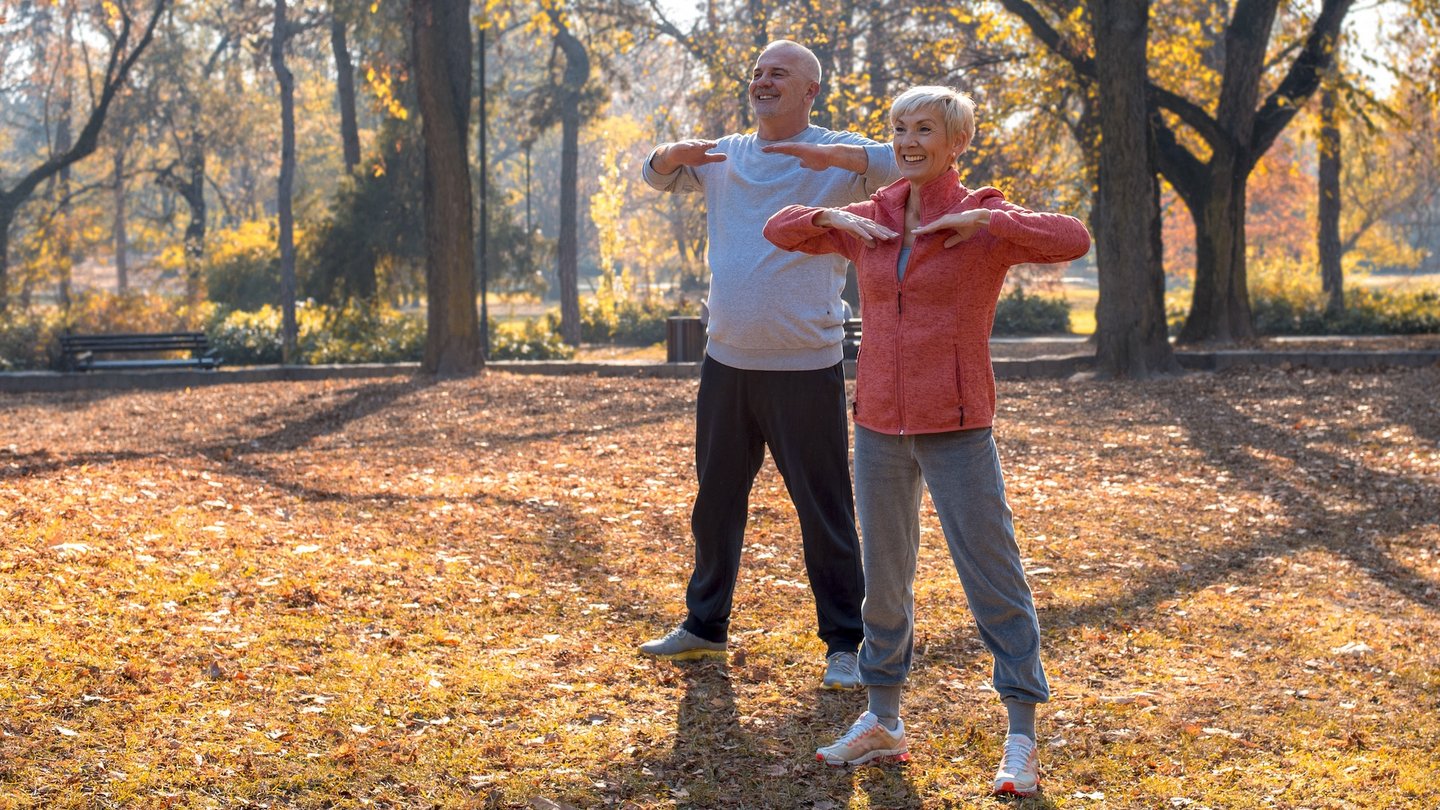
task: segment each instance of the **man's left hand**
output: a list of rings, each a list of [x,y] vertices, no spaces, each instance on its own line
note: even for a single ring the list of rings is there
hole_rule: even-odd
[[[798,158],[805,169],[820,171],[832,168],[840,168],[862,175],[868,167],[868,158],[863,147],[851,144],[820,144],[793,142],[779,142],[762,147],[761,151],[772,154],[783,154]]]

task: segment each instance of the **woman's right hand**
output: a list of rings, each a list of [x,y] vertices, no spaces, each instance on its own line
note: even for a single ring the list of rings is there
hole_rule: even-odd
[[[819,211],[811,221],[817,226],[841,231],[851,234],[865,243],[867,247],[874,247],[876,239],[887,241],[898,236],[899,234],[872,220],[842,210],[825,208]]]

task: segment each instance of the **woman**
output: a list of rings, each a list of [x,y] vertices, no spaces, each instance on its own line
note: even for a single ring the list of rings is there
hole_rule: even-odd
[[[896,97],[891,110],[895,158],[903,178],[873,195],[870,201],[836,209],[790,206],[770,217],[764,235],[780,248],[814,254],[839,252],[857,264],[864,330],[854,401],[856,488],[866,582],[860,667],[870,707],[835,744],[817,749],[817,759],[832,765],[858,764],[884,757],[909,757],[899,707],[913,652],[913,586],[918,552],[921,483],[928,487],[980,635],[994,657],[993,684],[1008,710],[1009,728],[992,792],[1031,796],[1038,788],[1034,707],[1050,697],[1039,654],[1040,636],[1032,595],[1025,580],[991,428],[995,410],[995,389],[987,342],[1007,268],[1022,262],[1060,263],[1086,254],[1091,240],[1082,222],[1070,216],[1033,212],[1011,204],[994,187],[971,190],[962,185],[953,164],[974,137],[974,102],[948,87],[916,87]]]

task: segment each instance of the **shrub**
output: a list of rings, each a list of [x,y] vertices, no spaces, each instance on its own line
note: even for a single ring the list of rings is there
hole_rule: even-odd
[[[993,334],[1014,335],[1069,333],[1070,304],[1063,299],[1026,294],[1023,288],[1017,286],[1013,291],[1002,296],[997,304]]]
[[[275,223],[271,221],[250,221],[232,230],[217,232],[212,240],[208,257],[203,271],[208,299],[230,310],[256,311],[279,300],[281,282],[280,263],[276,251]],[[305,242],[306,232],[297,226],[294,235],[297,252],[297,286],[304,289],[307,246]]]
[[[278,307],[266,306],[256,311],[234,311],[220,315],[206,329],[215,352],[228,365],[246,365],[277,364],[282,361],[283,342],[282,331],[282,313]]]
[[[1440,293],[1433,291],[1414,293],[1390,293],[1373,289],[1353,287],[1346,291],[1344,310],[1334,313],[1327,312],[1325,296],[1315,291],[1289,295],[1259,293],[1252,298],[1252,312],[1257,335],[1319,335],[1412,334],[1440,332]]]
[[[683,299],[677,306],[659,300],[611,299],[597,298],[581,300],[581,341],[589,343],[606,343],[636,346],[648,346],[666,340],[666,320],[675,315],[696,314],[696,307]]]
[[[0,370],[34,370],[54,367],[58,358],[58,337],[63,333],[162,332],[195,329],[211,308],[206,304],[193,311],[177,298],[160,294],[130,291],[122,294],[103,291],[83,291],[73,295],[70,309],[63,311],[53,306],[10,312],[0,325]]]
[[[574,348],[565,344],[555,328],[551,316],[500,324],[491,319],[489,323],[489,343],[490,351],[487,359],[502,360],[544,360],[569,359],[574,356]]]
[[[399,312],[385,306],[356,304],[335,308],[308,304],[296,308],[299,363],[311,364],[366,363],[419,361],[423,353],[426,326],[422,315]],[[282,313],[278,307],[266,306],[254,312],[233,311],[216,318],[207,329],[212,343],[226,363],[234,365],[273,364],[281,362],[283,352]]]
[[[53,366],[52,350],[57,348],[57,337],[63,329],[57,310],[48,308],[36,311],[21,311],[12,313],[0,322],[0,371],[38,370]]]
[[[349,363],[384,363],[417,361],[422,360],[427,328],[424,315],[419,313],[403,313],[380,305],[353,303],[338,310],[307,306],[308,311],[316,314],[321,322],[312,326],[305,354],[305,362],[313,364]]]

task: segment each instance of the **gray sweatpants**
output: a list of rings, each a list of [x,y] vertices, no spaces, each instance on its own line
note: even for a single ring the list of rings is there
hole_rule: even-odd
[[[991,428],[906,436],[879,433],[855,426],[855,476],[866,591],[862,609],[865,635],[859,658],[862,680],[866,685],[893,686],[903,685],[912,666],[914,631],[914,584],[919,546],[919,514],[923,484],[928,487],[980,636],[994,658],[992,683],[1001,698],[1036,704],[1049,700],[1049,688],[1040,658],[1040,633],[1032,596],[1024,575]]]

